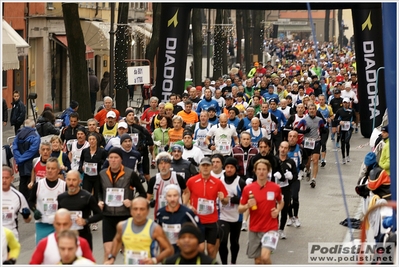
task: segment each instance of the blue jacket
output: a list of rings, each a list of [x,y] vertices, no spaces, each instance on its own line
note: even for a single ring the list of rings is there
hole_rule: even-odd
[[[69,126],[70,122],[70,120],[69,116],[74,112],[76,112],[70,107],[69,107],[60,115],[60,119],[64,120],[63,121],[62,123],[64,127]]]
[[[277,127],[279,133],[281,130],[285,125],[287,121],[282,111],[278,109],[277,108],[274,112],[272,109],[269,109],[269,112],[274,115],[277,119],[278,120],[278,124]]]
[[[33,163],[32,162],[34,158],[39,156],[39,148],[41,140],[40,137],[35,128],[25,127],[18,131],[17,135],[13,143],[13,152],[14,158],[18,166],[18,171],[19,169],[20,176],[25,176],[30,175],[33,167]]]
[[[216,116],[219,116],[220,114],[220,109],[219,105],[217,101],[213,99],[210,99],[209,101],[205,98],[204,98],[198,103],[196,111],[199,116],[201,112],[201,111],[205,110],[207,111],[209,107],[214,107],[216,111]]]

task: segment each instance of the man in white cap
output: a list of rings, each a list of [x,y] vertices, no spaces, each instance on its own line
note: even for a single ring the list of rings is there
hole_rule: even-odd
[[[352,109],[353,104],[358,104],[358,99],[355,92],[353,91],[352,87],[352,83],[350,82],[346,82],[344,85],[344,90],[341,91],[341,97],[344,98],[349,98],[350,102],[351,100],[349,107]]]
[[[104,136],[106,143],[113,137],[114,137],[117,135],[118,123],[116,122],[117,118],[116,113],[113,111],[109,111],[106,116],[106,123],[100,127],[99,132]]]
[[[116,115],[117,120],[118,119],[120,115],[120,112],[116,109],[112,107],[113,105],[113,100],[111,97],[107,96],[105,97],[104,98],[104,108],[97,112],[97,113],[94,118],[98,121],[100,128],[106,122],[107,114],[110,111],[114,111]]]
[[[126,122],[121,121],[121,122],[118,123],[117,132],[117,136],[113,137],[110,139],[105,147],[105,150],[108,151],[113,147],[121,147],[121,142],[120,137],[124,134],[128,132],[128,126]]]

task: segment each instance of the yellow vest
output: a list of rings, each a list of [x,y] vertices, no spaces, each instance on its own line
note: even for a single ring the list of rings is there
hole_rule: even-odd
[[[133,218],[128,218],[125,229],[122,235],[122,240],[124,247],[124,260],[125,264],[137,264],[140,262],[135,262],[137,259],[145,257],[146,258],[152,258],[151,251],[151,247],[153,240],[150,232],[153,221],[152,219],[148,219],[146,225],[140,233],[134,233],[132,230],[132,222]]]
[[[113,137],[115,137],[117,134],[118,123],[116,123],[114,127],[112,129],[108,129],[108,128],[105,123],[104,125],[102,135],[104,136],[106,143]]]

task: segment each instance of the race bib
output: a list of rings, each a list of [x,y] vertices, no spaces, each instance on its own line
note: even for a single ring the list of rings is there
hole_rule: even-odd
[[[223,152],[227,152],[230,151],[230,143],[227,141],[221,141],[219,145],[219,151]]]
[[[282,187],[288,186],[288,179],[286,179],[282,182],[278,180],[278,182],[277,182],[281,188]]]
[[[164,195],[159,195],[159,197],[158,201],[159,205],[158,209],[166,206],[167,205],[167,201]]]
[[[2,214],[3,224],[7,224],[11,223],[15,221],[15,216],[14,207],[13,207],[9,205],[3,205],[2,208]]]
[[[275,198],[275,193],[271,191],[267,192],[267,200],[269,201],[273,201]]]
[[[139,138],[139,134],[137,133],[131,133],[130,135],[132,139],[132,143],[136,146],[138,144]]]
[[[261,240],[262,246],[263,247],[269,248],[273,250],[275,250],[276,249],[279,238],[279,233],[276,231],[271,231],[264,234]]]
[[[206,138],[202,137],[200,137],[197,139],[197,143],[199,147],[207,147],[205,141]]]
[[[212,200],[208,200],[203,198],[199,198],[198,201],[198,206],[197,210],[199,215],[208,215],[213,213],[214,211],[214,201]]]
[[[72,223],[72,225],[70,229],[73,230],[81,230],[85,227],[82,226],[79,226],[76,222],[77,217],[78,218],[82,218],[82,211],[70,211]]]
[[[107,188],[106,193],[106,199],[105,203],[110,207],[119,207],[123,205],[124,189],[125,188]]]
[[[68,152],[69,151],[71,151],[73,142],[74,142],[76,141],[77,143],[77,139],[70,139],[72,140],[68,140],[66,144]]]
[[[316,140],[312,138],[306,138],[305,136],[304,143],[304,148],[309,149],[313,149],[315,148],[315,144]]]
[[[108,143],[109,140],[113,137],[115,136],[111,135],[105,134],[104,137],[106,143]]]
[[[350,129],[351,123],[350,121],[343,121],[343,125],[341,125],[341,130],[344,131],[348,131]]]
[[[54,215],[58,208],[58,203],[56,199],[52,198],[44,198],[43,201],[43,210],[45,215]]]
[[[181,229],[181,224],[162,224],[162,227],[167,237],[171,244],[175,244],[177,243],[178,235]]]
[[[88,175],[89,176],[96,176],[97,174],[97,163],[89,163],[85,162],[84,161],[83,166],[84,173]]]
[[[136,265],[143,264],[142,260],[148,258],[148,253],[145,251],[138,251],[126,250],[125,259],[125,264],[132,265]]]

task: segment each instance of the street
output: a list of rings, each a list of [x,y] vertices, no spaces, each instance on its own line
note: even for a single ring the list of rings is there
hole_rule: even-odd
[[[292,226],[284,228],[288,239],[279,241],[277,249],[272,256],[272,262],[275,264],[308,264],[308,242],[344,242],[348,236],[348,228],[340,225],[339,223],[346,218],[345,209],[343,200],[335,157],[335,153],[331,149],[332,145],[330,140],[328,144],[327,165],[323,168],[319,168],[319,173],[317,177],[317,185],[315,189],[310,188],[309,182],[301,181],[299,218],[301,222],[299,229]],[[355,217],[359,206],[360,200],[354,190],[358,177],[359,169],[366,153],[370,151],[368,144],[368,140],[359,134],[353,134],[351,142],[351,162],[345,165],[339,165],[343,178],[350,217]],[[20,242],[22,246],[18,264],[28,264],[31,256],[35,248],[35,230],[34,221],[28,224],[24,223],[21,216],[19,219]],[[103,259],[102,234],[101,235],[102,225],[100,222],[98,231],[93,232],[93,242],[94,246],[93,253],[97,261],[101,264]],[[246,257],[246,251],[248,232],[241,232],[240,243],[240,249],[237,264],[253,264],[253,260]],[[13,131],[8,124],[3,130],[3,143],[5,143],[7,137],[13,135]],[[115,263],[119,264],[123,263],[122,255],[118,255]],[[359,230],[355,230],[354,237],[359,239]],[[152,175],[156,174],[157,170],[151,170]],[[153,213],[151,209],[148,216],[152,217]],[[337,158],[341,159],[340,150]]]

